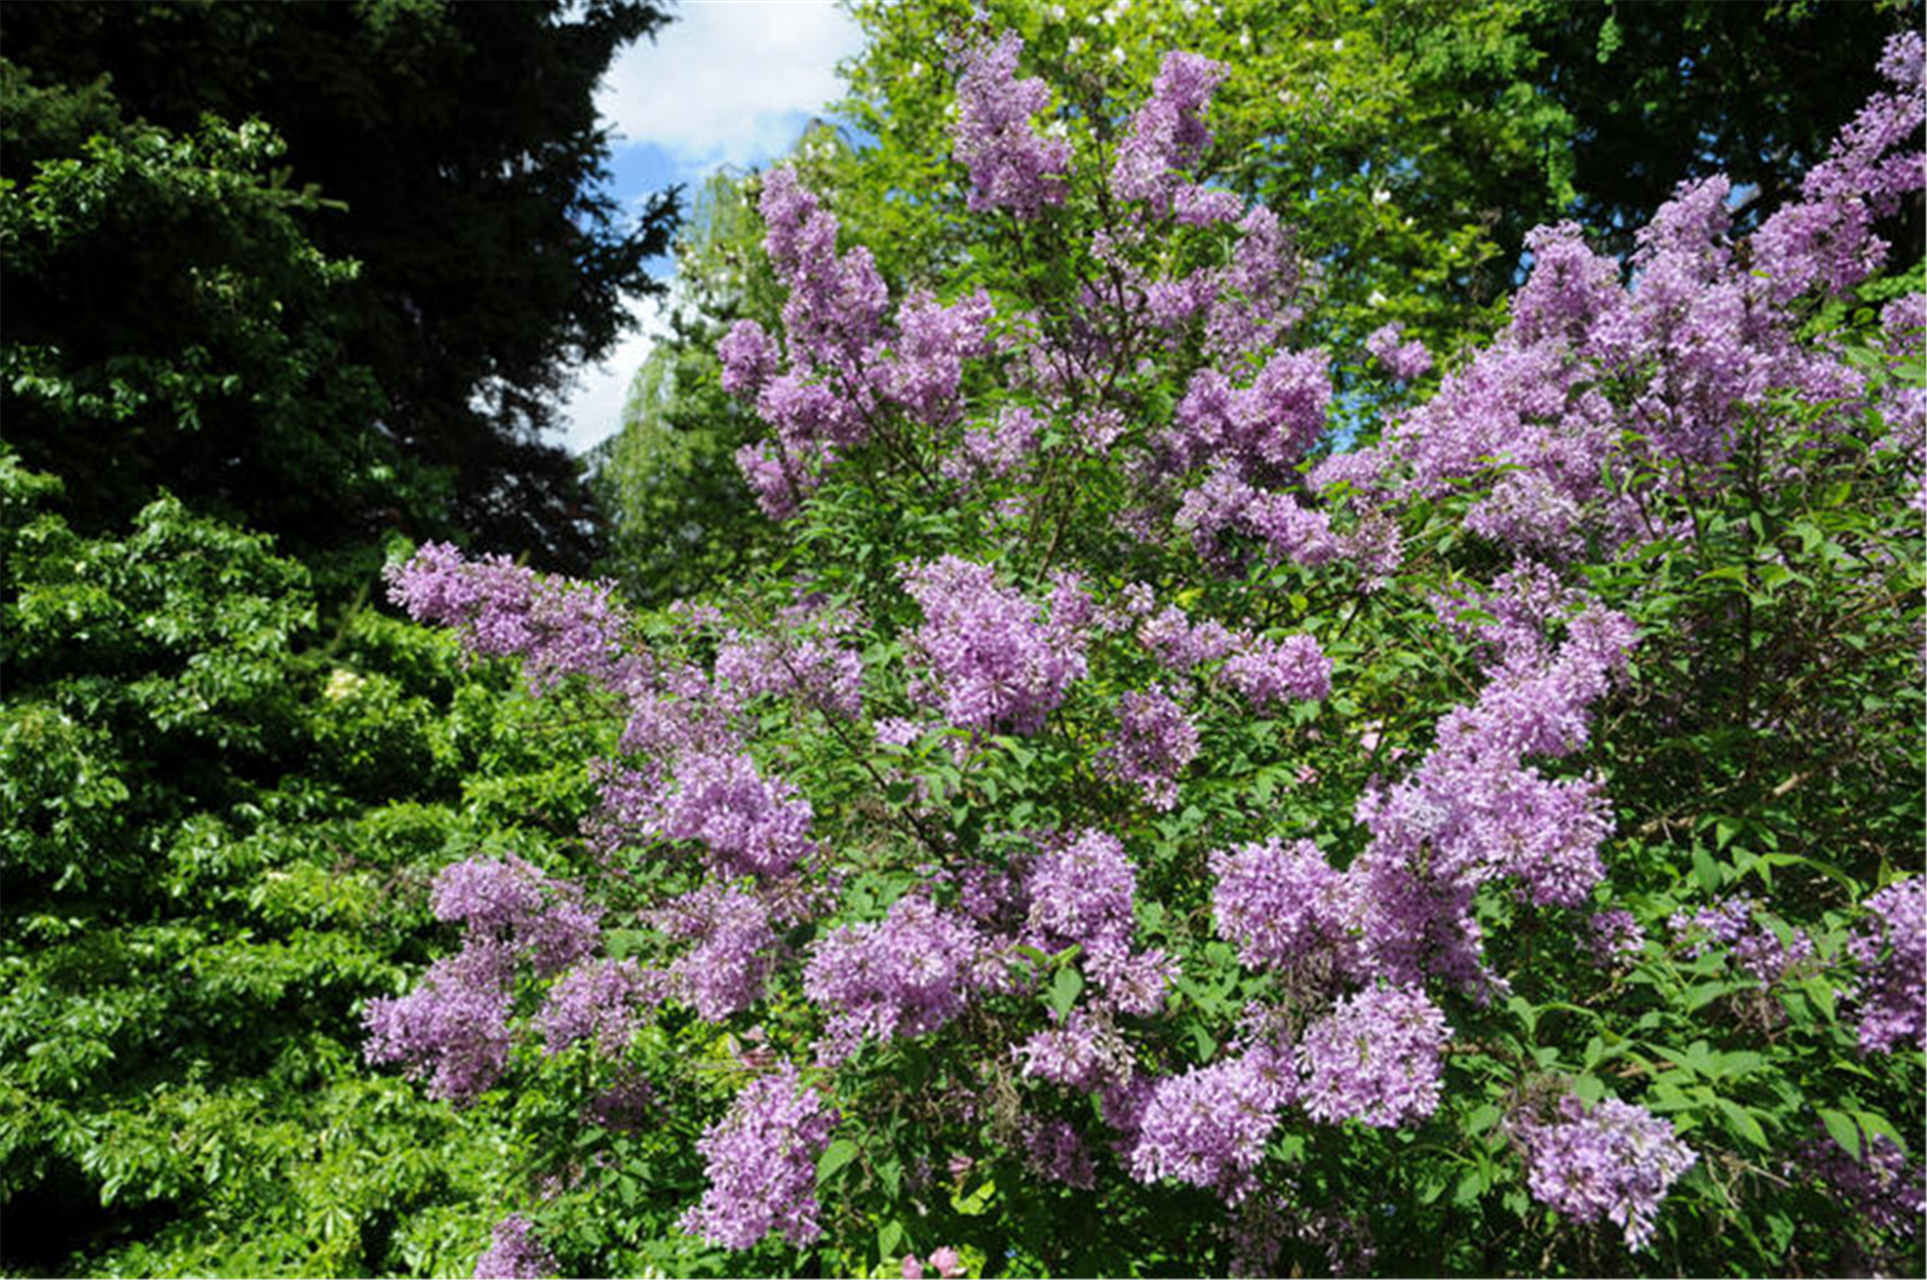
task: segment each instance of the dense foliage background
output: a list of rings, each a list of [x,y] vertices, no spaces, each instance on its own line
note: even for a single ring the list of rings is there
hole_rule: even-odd
[[[1875,67],[1921,6],[1318,3],[852,4],[869,42],[785,166],[715,178],[618,225],[591,95],[612,54],[670,16],[650,3],[244,5],[180,2],[0,10],[0,1099],[0,1266],[9,1274],[1901,1274],[1923,1265],[1923,327],[1918,42]],[[608,350],[675,232],[669,319],[608,442],[579,462],[545,439],[567,370]]]

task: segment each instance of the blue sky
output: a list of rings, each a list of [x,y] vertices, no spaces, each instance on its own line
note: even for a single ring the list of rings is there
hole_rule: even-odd
[[[676,20],[653,42],[639,42],[621,53],[605,77],[596,103],[613,134],[611,195],[628,206],[675,182],[693,189],[719,165],[764,165],[789,149],[813,114],[842,93],[834,66],[861,48],[860,29],[826,0],[685,0],[676,6]],[[649,303],[634,306],[644,327],[624,341],[601,366],[585,367],[564,406],[568,448],[579,453],[615,431],[629,380],[649,349],[657,322]]]

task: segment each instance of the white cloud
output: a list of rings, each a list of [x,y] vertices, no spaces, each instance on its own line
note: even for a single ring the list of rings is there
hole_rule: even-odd
[[[813,112],[842,95],[834,64],[861,49],[862,33],[851,19],[825,0],[687,0],[676,9],[676,22],[662,29],[655,42],[637,42],[623,51],[606,74],[597,98],[598,109],[623,142],[654,142],[688,165],[755,164],[787,149],[795,140],[794,112]]]
[[[567,435],[563,443],[571,454],[580,455],[617,431],[630,384],[657,340],[668,334],[668,323],[661,307],[654,300],[630,301],[630,309],[640,322],[639,327],[626,335],[600,364],[578,370],[576,386],[566,399],[563,410]]]
[[[826,0],[684,0],[656,40],[628,45],[606,73],[595,100],[604,122],[615,132],[614,146],[654,144],[681,168],[674,180],[697,182],[718,164],[759,165],[787,151],[800,133],[800,119],[843,95],[835,63],[861,50],[862,29]],[[631,300],[630,306],[642,323],[597,366],[582,368],[563,406],[567,448],[578,455],[617,431],[630,383],[655,341],[668,331],[656,302]],[[616,191],[618,200],[645,200],[650,192]]]

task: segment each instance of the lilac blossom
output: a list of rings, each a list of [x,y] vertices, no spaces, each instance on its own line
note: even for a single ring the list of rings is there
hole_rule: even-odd
[[[1331,664],[1313,637],[1299,633],[1277,641],[1251,636],[1223,666],[1224,679],[1260,711],[1286,700],[1311,701],[1330,695]]]
[[[511,996],[512,960],[500,943],[472,937],[459,953],[436,960],[415,990],[402,997],[371,999],[363,1016],[368,1036],[363,1050],[370,1063],[402,1062],[410,1076],[427,1076],[429,1095],[464,1105],[495,1085],[506,1068],[511,1039],[508,1021]]]
[[[1166,994],[1180,971],[1177,960],[1161,949],[1133,951],[1121,937],[1095,941],[1080,958],[1080,966],[1099,991],[1097,1003],[1118,1013],[1151,1016],[1163,1010]]]
[[[1042,1178],[1084,1190],[1092,1190],[1095,1184],[1095,1172],[1087,1145],[1076,1129],[1063,1119],[1037,1120],[1026,1118],[1021,1138],[1026,1167]]]
[[[1200,55],[1173,51],[1165,56],[1153,85],[1151,97],[1133,115],[1110,176],[1110,191],[1120,200],[1144,200],[1160,215],[1168,213],[1181,188],[1189,185],[1184,176],[1198,161],[1212,138],[1200,116],[1229,69]]]
[[[1149,613],[1138,623],[1137,636],[1140,643],[1167,667],[1178,673],[1186,672],[1197,666],[1221,660],[1235,652],[1239,645],[1239,637],[1213,618],[1193,624],[1181,608],[1169,605],[1155,613]]]
[[[661,980],[660,994],[682,1000],[707,1021],[718,1022],[753,1005],[761,996],[774,963],[778,939],[770,904],[741,886],[726,886],[711,882],[654,910],[648,920],[672,940],[695,944],[671,965]]]
[[[1441,1053],[1450,1033],[1444,1013],[1416,988],[1374,987],[1339,1000],[1331,1012],[1306,1029],[1296,1055],[1304,1078],[1298,1097],[1308,1114],[1330,1123],[1351,1119],[1376,1127],[1395,1127],[1425,1120],[1436,1110],[1440,1098],[1443,1069]]]
[[[862,713],[862,684],[864,669],[861,654],[822,638],[733,633],[718,647],[714,668],[715,678],[743,698],[766,695],[793,696],[824,712],[856,720]]]
[[[756,321],[745,319],[736,322],[718,344],[717,353],[722,367],[721,380],[724,391],[746,398],[755,398],[780,366],[780,353],[773,339]]]
[[[547,1249],[531,1236],[531,1225],[522,1215],[511,1215],[496,1224],[492,1231],[490,1247],[478,1258],[473,1275],[476,1280],[541,1280],[558,1274],[558,1265]]]
[[[1918,1234],[1927,1211],[1927,1179],[1902,1148],[1885,1135],[1861,1135],[1860,1151],[1850,1151],[1842,1147],[1822,1125],[1816,1125],[1816,1135],[1798,1144],[1794,1159],[1785,1167],[1788,1175],[1818,1182],[1835,1202],[1849,1207],[1880,1230],[1911,1236]]]
[[[544,693],[570,674],[585,677],[612,688],[621,685],[627,670],[621,654],[629,619],[615,603],[608,583],[586,584],[541,576],[499,554],[469,561],[451,544],[430,542],[405,562],[390,564],[385,570],[390,599],[417,620],[454,628],[468,653],[484,658],[518,657],[531,690]]]
[[[1066,844],[1038,856],[1024,885],[1030,901],[1028,924],[1045,950],[1057,951],[1078,943],[1088,948],[1103,943],[1119,943],[1128,939],[1134,927],[1133,906],[1136,881],[1135,870],[1120,841],[1104,832],[1088,829]]]
[[[873,375],[881,392],[926,426],[948,427],[957,418],[964,360],[989,354],[988,326],[994,312],[988,294],[982,290],[946,308],[926,293],[912,294],[898,310],[896,336],[888,355],[878,366]]]
[[[1878,68],[1895,90],[1874,95],[1836,138],[1826,159],[1809,170],[1802,182],[1802,199],[1773,213],[1754,236],[1755,256],[1775,300],[1791,299],[1817,284],[1837,293],[1852,286],[1881,267],[1888,246],[1871,232],[1873,219],[1893,213],[1903,195],[1922,188],[1923,154],[1910,148],[1927,116],[1927,100],[1922,91],[1923,42],[1919,32],[1909,31],[1889,39]]]
[[[1085,638],[1070,626],[1015,591],[999,585],[992,567],[946,556],[932,562],[908,565],[902,573],[906,589],[922,608],[925,621],[911,636],[912,649],[924,672],[912,683],[912,696],[939,709],[953,726],[983,732],[1036,733],[1046,715],[1062,702],[1071,684],[1086,675]]]
[[[1643,954],[1646,938],[1645,931],[1631,912],[1620,908],[1594,912],[1588,919],[1591,955],[1599,964],[1611,966],[1622,965],[1638,959]]]
[[[1523,894],[1539,905],[1579,906],[1603,876],[1599,849],[1611,831],[1611,815],[1595,780],[1547,778],[1526,758],[1567,756],[1587,739],[1589,706],[1623,673],[1635,633],[1625,617],[1590,605],[1568,620],[1566,640],[1556,648],[1514,645],[1474,705],[1450,711],[1438,727],[1436,745],[1409,778],[1361,797],[1356,814],[1372,833],[1371,843],[1347,874],[1360,898],[1366,966],[1396,982],[1416,982],[1433,973],[1474,989],[1488,985],[1469,908],[1476,887],[1498,876],[1516,880]]]
[[[945,456],[941,465],[945,476],[958,482],[980,476],[1007,477],[1017,474],[1036,449],[1041,435],[1047,424],[1034,410],[1022,405],[1006,405],[999,412],[995,421],[964,431],[958,451]]]
[[[1927,1049],[1927,878],[1917,876],[1888,885],[1866,901],[1870,916],[1848,946],[1862,973],[1854,992],[1859,1014],[1858,1038],[1863,1052],[1889,1052],[1904,1044]]]
[[[1108,1018],[1078,1007],[1012,1049],[1012,1055],[1021,1065],[1021,1073],[1080,1090],[1096,1089],[1130,1077],[1130,1049]]]
[[[1323,353],[1279,351],[1266,362],[1247,386],[1237,388],[1223,372],[1208,367],[1194,374],[1174,414],[1172,425],[1156,438],[1166,471],[1176,474],[1204,465],[1228,468],[1237,479],[1253,485],[1283,475],[1303,457],[1322,433],[1332,392],[1329,364]]]
[[[836,251],[838,222],[798,180],[792,167],[780,166],[766,173],[759,207],[768,231],[764,246],[778,275],[791,289],[783,314],[791,362],[833,368],[843,366],[877,337],[888,302],[887,290],[868,250],[860,246],[841,256]]]
[[[1238,946],[1240,961],[1250,966],[1284,969],[1340,954],[1347,934],[1351,913],[1345,877],[1330,865],[1311,840],[1301,840],[1289,848],[1276,838],[1210,854],[1209,866],[1217,881],[1212,900],[1218,935]]]
[[[1071,147],[1067,139],[1042,136],[1034,130],[1029,121],[1048,106],[1049,91],[1042,79],[1018,79],[1015,68],[1024,43],[1015,33],[1006,33],[995,43],[978,43],[960,59],[957,92],[957,120],[953,128],[956,159],[968,168],[972,185],[966,202],[972,212],[1006,207],[1022,218],[1036,217],[1046,205],[1061,203],[1065,193],[1064,177],[1071,162]]]
[[[708,1186],[702,1198],[680,1221],[683,1229],[714,1244],[738,1251],[751,1248],[774,1230],[798,1247],[820,1237],[815,1194],[816,1162],[841,1117],[803,1080],[794,1064],[787,1064],[751,1082],[739,1093],[725,1116],[707,1128],[696,1149],[705,1157]]]
[[[615,1054],[627,1044],[637,1024],[638,1005],[643,988],[636,961],[604,959],[577,967],[558,980],[546,993],[539,1019],[547,1051],[552,1055],[580,1040],[593,1040],[600,1053]]]
[[[1296,1091],[1288,1057],[1271,1046],[1258,1046],[1238,1056],[1156,1082],[1140,1115],[1137,1139],[1128,1152],[1128,1164],[1132,1175],[1144,1183],[1167,1178],[1219,1190],[1235,1203],[1247,1193],[1268,1140]]]
[[[1559,1101],[1556,1118],[1547,1123],[1528,1116],[1516,1117],[1508,1127],[1526,1160],[1528,1186],[1533,1196],[1576,1222],[1595,1222],[1604,1217],[1622,1228],[1627,1246],[1636,1250],[1645,1247],[1654,1232],[1659,1205],[1674,1182],[1697,1162],[1697,1154],[1678,1140],[1671,1124],[1640,1108],[1607,1096],[1588,1113],[1579,1099],[1569,1094]]]
[[[719,874],[776,877],[786,874],[814,850],[808,834],[813,813],[809,802],[786,780],[766,778],[748,755],[693,753],[676,761],[673,789],[645,828],[660,839],[700,841]]]
[[[985,957],[983,940],[968,920],[941,911],[926,897],[912,896],[897,900],[883,921],[847,926],[832,932],[816,944],[803,977],[804,994],[831,1013],[819,1051],[826,1064],[835,1065],[847,1060],[867,1038],[885,1042],[899,1035],[913,1037],[934,1031],[961,1013],[980,980]]]
[[[1431,370],[1433,362],[1423,343],[1416,339],[1401,342],[1403,331],[1401,323],[1393,322],[1382,326],[1367,337],[1365,343],[1367,351],[1393,378],[1407,382],[1415,381]]]
[[[1780,982],[1797,966],[1814,958],[1814,944],[1804,930],[1787,926],[1784,936],[1776,931],[1761,912],[1758,902],[1746,895],[1738,895],[1692,914],[1678,912],[1669,921],[1669,927],[1687,957],[1698,957],[1719,946],[1727,947],[1731,961],[1741,971],[1768,988]]]
[[[472,937],[483,937],[504,943],[514,953],[529,959],[539,976],[554,976],[593,950],[600,941],[600,910],[583,904],[580,887],[544,876],[526,862],[512,856],[506,859],[472,858],[447,866],[439,873],[431,892],[431,907],[438,920],[464,923]]]

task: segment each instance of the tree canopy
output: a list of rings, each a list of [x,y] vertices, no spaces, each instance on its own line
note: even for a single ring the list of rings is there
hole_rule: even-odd
[[[309,377],[370,383],[380,400],[302,410],[295,426],[253,373],[229,392],[231,424],[207,427],[155,409],[112,431],[90,428],[103,452],[132,437],[110,490],[77,497],[102,521],[127,518],[163,482],[192,502],[204,496],[259,529],[290,533],[295,547],[360,539],[371,524],[424,535],[455,530],[556,566],[586,567],[599,541],[599,525],[575,464],[547,435],[571,370],[606,353],[628,320],[623,297],[653,290],[642,263],[666,248],[675,208],[666,194],[628,218],[602,190],[608,141],[594,110],[594,87],[617,49],[659,27],[664,11],[636,0],[499,5],[383,2],[351,5],[232,5],[185,0],[156,5],[11,5],[0,20],[5,55],[41,90],[84,93],[151,137],[196,138],[209,114],[233,129],[258,120],[280,140],[272,170],[257,156],[259,184],[319,194],[280,203],[286,227],[244,235],[233,223],[249,210],[204,209],[201,220],[229,224],[221,236],[169,223],[193,215],[181,194],[131,199],[97,238],[63,240],[61,256],[8,254],[9,342],[33,343],[88,382],[113,379],[98,360],[165,349],[169,366],[194,363],[196,306],[173,297],[231,241],[225,271],[258,297],[219,306],[254,329],[326,329],[335,350]],[[24,191],[50,166],[98,167],[86,122],[64,131],[35,123],[52,100],[16,101],[0,173]],[[337,263],[326,294],[277,296],[281,278],[261,284],[275,241],[296,234],[312,248],[301,261]],[[8,433],[31,466],[56,466],[72,434],[51,410],[21,416]],[[385,494],[301,496],[332,472],[362,479],[397,455],[404,477]],[[97,332],[86,308],[121,296],[148,301]],[[240,377],[242,370],[214,357],[207,366]],[[309,485],[274,476],[286,464]],[[323,530],[331,509],[343,528]]]

